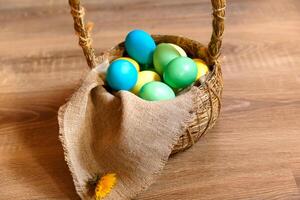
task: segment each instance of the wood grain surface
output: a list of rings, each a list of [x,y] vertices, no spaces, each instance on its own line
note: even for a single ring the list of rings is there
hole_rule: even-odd
[[[171,158],[160,178],[144,193],[137,197],[138,200],[221,200],[244,199],[255,200],[268,199],[300,199],[300,44],[300,0],[228,0],[227,17],[222,61],[225,87],[221,117],[214,129],[192,148]],[[0,0],[0,200],[51,199],[78,199],[67,167],[64,161],[62,148],[58,138],[57,110],[78,86],[88,69],[73,29],[67,1],[43,0]],[[211,9],[209,0],[174,0],[170,1],[152,0],[85,0],[89,19],[95,23],[93,34],[95,47],[98,53],[122,40],[128,31],[135,28],[140,28],[152,33],[184,35],[207,44],[211,34]]]

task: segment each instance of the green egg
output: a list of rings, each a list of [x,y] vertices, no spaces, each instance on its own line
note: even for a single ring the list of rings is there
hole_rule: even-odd
[[[173,59],[167,66],[164,72],[163,77],[165,83],[166,83],[173,88],[184,88],[192,84],[195,80],[197,76],[198,71],[196,63],[190,58],[186,57],[180,57]]]
[[[154,101],[167,100],[175,98],[175,94],[171,88],[167,85],[165,83],[156,81],[151,81],[153,82],[146,83],[141,89],[139,93],[139,95],[142,99],[150,101]]]
[[[172,46],[169,44],[166,43],[162,43],[158,45],[154,52],[153,57],[153,63],[156,71],[161,75],[163,74],[164,70],[170,61],[174,60],[173,59],[178,57],[181,56],[179,52]]]

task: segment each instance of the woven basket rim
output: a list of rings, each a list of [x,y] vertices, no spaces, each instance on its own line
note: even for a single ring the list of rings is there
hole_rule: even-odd
[[[110,63],[111,61],[121,57],[124,55],[113,57],[113,59],[110,58],[113,53],[120,50],[121,51],[125,51],[125,41],[121,41],[116,45],[108,49],[103,51],[97,58],[99,61],[99,63],[101,63],[105,60],[108,59]],[[179,35],[180,36],[175,35],[165,34],[151,34],[157,45],[158,44],[163,43],[165,42],[161,42],[157,43],[157,39],[160,38],[166,37],[167,38],[171,38],[179,40],[189,41],[191,43],[195,44],[200,47],[204,48],[203,51],[205,54],[207,47],[200,42],[196,40],[183,36]],[[210,71],[210,73],[206,76],[206,80],[209,81],[215,74],[216,68],[216,64],[219,64],[218,59],[217,61],[210,66],[209,65]],[[204,60],[207,62],[208,56],[204,54],[206,56],[200,58]],[[199,85],[199,81],[197,81],[192,85],[197,85],[197,82]]]

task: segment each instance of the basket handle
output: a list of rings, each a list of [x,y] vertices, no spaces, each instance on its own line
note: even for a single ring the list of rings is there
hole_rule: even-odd
[[[208,57],[209,65],[213,65],[217,62],[221,52],[220,51],[221,49],[223,36],[224,30],[225,10],[226,6],[226,0],[211,0],[212,5],[213,9],[213,14],[212,29],[212,33],[210,42],[209,42],[207,51]]]
[[[92,41],[90,33],[92,25],[88,23],[86,25],[84,19],[85,11],[81,5],[80,0],[69,0],[69,4],[71,8],[71,15],[73,16],[74,24],[74,28],[79,38],[79,45],[81,46],[87,61],[88,65],[92,68],[96,66],[98,61],[95,52],[94,48],[92,46]],[[216,63],[220,55],[220,51],[222,44],[222,38],[224,30],[225,9],[226,5],[226,0],[211,0],[213,9],[213,17],[212,28],[213,28],[212,32],[211,39],[208,45],[207,52],[209,64],[212,65]]]

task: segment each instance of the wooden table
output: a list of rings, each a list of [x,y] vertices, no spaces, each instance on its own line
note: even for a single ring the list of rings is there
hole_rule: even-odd
[[[191,149],[170,159],[160,179],[137,199],[142,200],[199,200],[218,199],[222,200],[243,199],[300,199],[300,37],[300,0],[229,0],[227,12],[226,31],[222,58],[225,86],[222,114],[215,128]],[[70,174],[64,161],[62,148],[58,138],[57,110],[78,86],[88,69],[74,33],[67,1],[0,0],[0,144],[0,200],[15,199],[77,199]],[[210,3],[206,0],[141,1],[137,0],[89,0],[87,1],[88,18],[96,24],[93,32],[94,44],[99,52],[121,41],[129,30],[139,28],[155,33],[183,35],[203,42],[208,43],[211,31]]]

